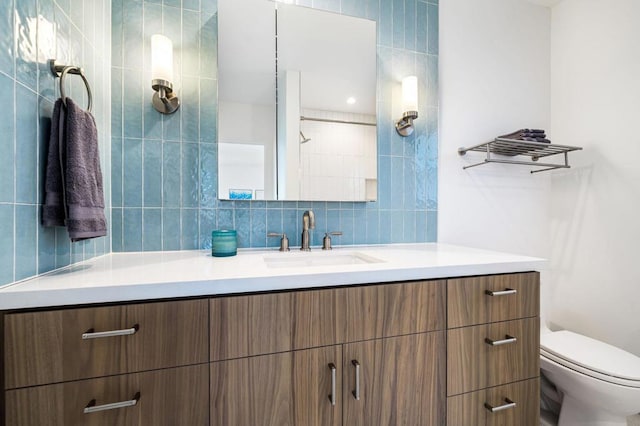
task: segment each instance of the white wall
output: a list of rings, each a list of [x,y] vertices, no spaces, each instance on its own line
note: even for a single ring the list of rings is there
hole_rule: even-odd
[[[233,144],[262,145],[263,158],[259,168],[263,174],[260,180],[262,182],[259,187],[253,185],[254,189],[263,189],[266,199],[276,199],[276,152],[275,148],[276,140],[276,108],[275,104],[268,105],[255,103],[254,104],[224,101],[218,103],[219,113],[218,140],[220,144]],[[246,184],[242,178],[234,181],[239,176],[236,171],[229,176],[227,167],[222,167],[222,163],[233,164],[238,164],[236,158],[225,159],[225,153],[218,151],[219,163],[219,193],[221,197],[227,197],[228,192],[223,185],[223,181],[228,182],[230,188],[243,188]],[[250,174],[255,174],[256,170],[246,170]],[[248,167],[249,162],[245,162],[244,167]]]
[[[640,2],[636,0],[620,0],[603,2],[598,0],[564,0],[552,11],[552,53],[551,60],[552,114],[551,127],[554,138],[565,143],[583,146],[584,150],[574,156],[575,169],[554,174],[551,187],[551,229],[552,303],[549,317],[556,326],[575,330],[623,348],[640,356],[640,271],[638,264],[640,237],[640,221],[637,216],[640,205],[640,28]]]
[[[279,200],[300,200],[300,177],[301,173],[300,158],[300,72],[293,70],[279,71],[279,96],[277,112],[278,116],[277,148],[278,164],[278,184],[277,191]]]
[[[440,3],[440,137],[438,241],[546,257],[548,252],[550,173],[531,174],[528,166],[488,164],[462,171],[462,166],[482,161],[483,154],[471,152],[462,157],[457,154],[458,147],[475,145],[524,127],[549,128],[550,68],[550,9],[515,0],[448,0]]]
[[[264,159],[264,146],[262,145],[231,143],[218,143],[219,163],[218,161],[219,183],[219,193],[221,198],[226,199],[230,199],[230,189],[243,190],[250,190],[252,193],[252,199],[265,199],[259,196],[259,191],[264,191],[264,170],[265,166]]]

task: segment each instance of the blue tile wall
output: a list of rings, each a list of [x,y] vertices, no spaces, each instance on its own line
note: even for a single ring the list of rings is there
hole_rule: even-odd
[[[65,228],[45,228],[40,225],[41,208],[44,197],[44,175],[53,104],[59,95],[58,80],[50,73],[47,60],[55,58],[83,66],[93,89],[93,111],[98,125],[107,219],[110,215],[111,172],[111,139],[110,131],[111,113],[110,86],[111,0],[3,0],[0,4],[0,90],[9,106],[0,115],[0,249],[0,285],[30,277],[111,251],[111,238],[107,237],[85,242],[71,243]],[[87,101],[82,82],[71,76],[67,88],[71,97],[83,103]]]
[[[210,231],[217,228],[237,229],[239,247],[278,247],[278,238],[266,238],[266,232],[287,232],[292,246],[300,245],[301,217],[304,210],[312,208],[316,215],[316,228],[312,233],[312,245],[320,245],[324,232],[342,230],[343,236],[334,238],[335,245],[436,241],[438,134],[438,0],[298,0],[297,4],[378,21],[378,201],[367,203],[254,201],[217,201],[217,0],[146,0],[142,1],[112,0],[112,151],[113,251],[210,248]],[[158,31],[172,38],[174,45],[174,68],[182,102],[180,110],[175,115],[163,116],[151,107],[149,37]],[[398,137],[393,126],[399,100],[392,97],[402,76],[416,74],[420,82],[420,114],[414,134],[407,138]]]

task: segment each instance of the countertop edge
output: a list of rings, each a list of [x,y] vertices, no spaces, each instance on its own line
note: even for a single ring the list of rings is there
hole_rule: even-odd
[[[22,291],[14,291],[2,294],[0,302],[0,310],[12,310],[86,305],[93,304],[142,301],[192,297],[206,297],[230,294],[241,294],[341,286],[427,279],[438,279],[479,275],[525,272],[539,270],[545,266],[546,262],[543,258],[527,261],[502,262],[479,264],[412,267],[370,271],[332,272],[298,275],[195,280],[183,282],[162,282],[117,286],[58,289],[45,289]]]

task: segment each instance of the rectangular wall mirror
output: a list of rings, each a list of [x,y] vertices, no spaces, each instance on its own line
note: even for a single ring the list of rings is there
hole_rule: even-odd
[[[377,189],[376,74],[376,22],[298,6],[263,0],[219,0],[218,67],[219,71],[218,110],[218,194],[221,199],[348,201],[371,201],[376,199]]]

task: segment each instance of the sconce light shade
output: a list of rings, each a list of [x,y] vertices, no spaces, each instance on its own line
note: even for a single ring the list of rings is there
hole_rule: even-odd
[[[152,79],[159,79],[168,81],[172,81],[173,77],[173,50],[172,41],[167,37],[159,34],[151,35],[151,57]]]
[[[396,130],[400,135],[405,137],[411,135],[414,129],[413,120],[418,119],[418,82],[416,76],[407,76],[402,81],[402,100],[403,114],[402,119],[396,122]]]
[[[170,114],[176,111],[180,105],[178,97],[173,92],[173,48],[171,40],[165,36],[158,34],[151,36],[151,63],[152,87],[156,92],[153,96],[153,104],[156,110],[164,114]]]

